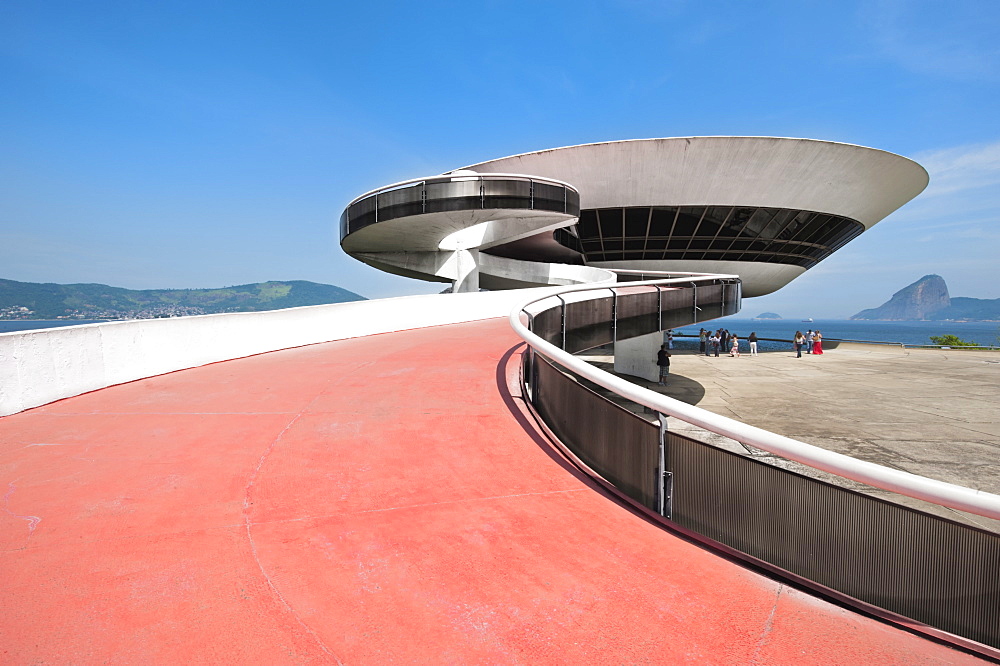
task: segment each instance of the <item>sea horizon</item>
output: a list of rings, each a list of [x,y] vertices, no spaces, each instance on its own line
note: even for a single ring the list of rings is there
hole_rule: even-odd
[[[713,330],[722,327],[744,339],[753,331],[758,337],[790,340],[796,331],[821,330],[824,339],[832,339],[900,343],[913,346],[920,345],[933,345],[930,336],[954,335],[965,341],[974,342],[980,346],[1000,346],[1000,321],[971,321],[877,320],[827,319],[800,320],[792,319],[758,319],[737,315],[673,329],[680,334],[696,335],[701,327]]]
[[[714,330],[723,327],[744,338],[754,331],[759,337],[790,340],[796,331],[821,330],[824,338],[880,342],[891,342],[912,345],[932,345],[930,337],[950,334],[982,346],[1000,346],[1000,321],[921,321],[826,319],[815,319],[811,322],[792,319],[759,319],[737,315],[674,329],[676,333],[683,335],[696,335],[701,327]],[[0,333],[19,332],[129,320],[0,320]]]

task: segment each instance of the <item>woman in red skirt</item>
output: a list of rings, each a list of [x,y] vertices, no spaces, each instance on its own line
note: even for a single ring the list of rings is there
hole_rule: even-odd
[[[813,349],[812,353],[821,355],[823,354],[822,345],[822,336],[819,330],[816,330],[813,336]]]

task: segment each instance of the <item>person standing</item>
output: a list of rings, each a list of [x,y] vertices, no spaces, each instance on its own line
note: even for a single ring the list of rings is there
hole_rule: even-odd
[[[751,356],[757,356],[757,337],[755,332],[751,332],[748,338],[749,347]]]
[[[731,338],[730,356],[738,358],[740,356],[739,345],[739,341],[738,336],[734,334]]]
[[[805,334],[806,353],[809,354],[813,353],[813,341],[814,331],[810,328]]]
[[[723,328],[724,329],[720,329],[720,340],[722,350],[728,349],[730,334],[728,330]]]
[[[715,357],[719,356],[720,345],[721,339],[721,332],[717,331],[711,336],[709,341],[713,352]]]
[[[699,334],[699,349],[700,353],[707,355],[706,350],[707,345],[708,335],[707,331],[703,328],[701,328]]]
[[[812,354],[821,355],[823,354],[822,343],[822,336],[820,331],[816,330],[813,335],[812,340]]]
[[[671,351],[674,347],[673,340],[674,342],[674,334],[673,329],[668,329],[666,336],[667,349]]]
[[[657,354],[657,364],[659,367],[659,379],[658,384],[661,386],[665,386],[669,374],[670,358],[671,354],[667,350],[667,345],[663,344]]]
[[[793,339],[793,345],[796,352],[796,357],[801,359],[802,351],[802,347],[805,343],[805,337],[800,331],[796,331],[795,335]]]

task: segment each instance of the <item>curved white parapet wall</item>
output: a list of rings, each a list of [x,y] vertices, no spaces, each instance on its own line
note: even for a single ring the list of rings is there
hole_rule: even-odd
[[[527,293],[546,294],[553,288],[522,291],[417,296],[306,307],[255,313],[240,313],[104,323],[0,334],[0,417],[97,389],[201,365],[305,345],[395,331],[506,316],[512,306]]]

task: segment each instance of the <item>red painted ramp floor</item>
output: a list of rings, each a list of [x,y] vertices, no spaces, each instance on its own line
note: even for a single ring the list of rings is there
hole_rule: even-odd
[[[974,658],[824,602],[743,569],[644,521],[601,494],[562,462],[520,416],[505,380],[517,340],[503,319],[323,344],[207,366],[98,391],[0,419],[0,660],[4,663],[344,663],[348,664],[601,663],[964,663]]]

